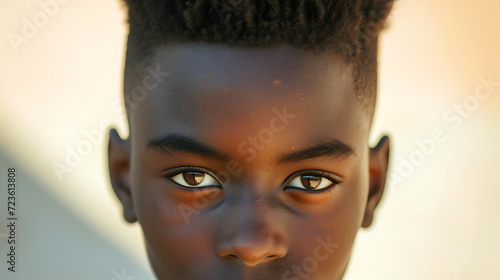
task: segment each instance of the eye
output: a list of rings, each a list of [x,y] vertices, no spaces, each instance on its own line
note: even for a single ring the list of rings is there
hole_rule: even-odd
[[[171,172],[167,172],[174,175],[165,175],[165,177],[184,187],[189,188],[201,188],[211,186],[220,186],[219,182],[213,176],[209,174],[208,170],[203,169],[195,167],[180,167],[175,169]]]
[[[340,183],[340,179],[336,178],[337,176],[328,172],[324,171],[316,170],[309,170],[306,174],[303,170],[301,175],[300,174],[289,181],[285,188],[292,188],[308,190],[317,191],[326,189]]]

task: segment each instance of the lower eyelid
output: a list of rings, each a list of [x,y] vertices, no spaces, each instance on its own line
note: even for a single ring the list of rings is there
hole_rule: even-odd
[[[193,192],[199,192],[211,190],[218,188],[220,187],[214,186],[196,187],[189,187],[183,186],[173,181],[171,181],[172,183],[176,185],[177,188],[180,188],[184,191]]]

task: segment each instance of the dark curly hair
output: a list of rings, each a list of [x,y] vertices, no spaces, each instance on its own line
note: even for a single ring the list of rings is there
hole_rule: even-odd
[[[156,47],[173,42],[207,42],[239,47],[270,47],[286,43],[294,47],[319,52],[332,51],[343,56],[346,61],[355,65],[353,78],[357,93],[360,99],[364,91],[376,92],[378,35],[392,6],[394,0],[170,0],[125,0],[128,7],[128,21],[130,29],[127,47],[127,65],[132,61],[143,61],[148,58]]]

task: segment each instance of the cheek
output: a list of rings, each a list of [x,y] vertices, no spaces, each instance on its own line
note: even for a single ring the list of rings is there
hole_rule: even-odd
[[[302,268],[305,273],[319,277],[327,277],[324,279],[340,279],[348,263],[355,238],[360,227],[364,214],[366,195],[366,186],[368,183],[368,178],[363,171],[364,166],[362,165],[357,171],[353,171],[352,179],[334,192],[332,206],[325,210],[290,224],[289,232],[293,233],[292,239],[295,244],[290,244],[292,263]]]
[[[188,268],[204,259],[214,258],[208,254],[214,253],[211,244],[211,221],[205,219],[196,219],[199,212],[197,207],[203,204],[204,198],[207,194],[200,196],[180,197],[172,186],[168,185],[167,179],[148,174],[148,166],[146,162],[132,167],[132,183],[134,207],[140,224],[142,228],[151,263],[159,275],[187,277]],[[190,222],[195,219],[196,223]]]
[[[292,238],[293,242],[290,246],[289,258],[290,268],[299,267],[301,272],[291,270],[290,275],[293,275],[299,279],[340,279],[343,274],[349,260],[350,255],[357,229],[357,223],[349,220],[350,216],[338,211],[330,216],[324,218],[323,222],[317,221],[317,225],[311,224],[311,220],[301,225],[297,223],[289,232],[294,232]]]
[[[353,171],[349,185],[344,187],[341,191],[342,193],[342,200],[340,202],[342,210],[339,210],[343,218],[343,222],[346,226],[346,228],[357,231],[361,225],[364,215],[364,214],[368,192],[369,178],[367,159],[363,159],[360,165]],[[351,225],[348,228],[347,225]]]

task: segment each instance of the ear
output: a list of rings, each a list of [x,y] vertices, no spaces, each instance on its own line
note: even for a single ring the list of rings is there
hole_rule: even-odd
[[[129,140],[123,140],[115,129],[111,129],[109,133],[108,156],[109,171],[112,188],[123,206],[123,214],[126,221],[130,223],[133,223],[137,221],[135,210],[133,204],[130,185],[130,144]]]
[[[374,212],[382,197],[384,191],[389,160],[390,143],[388,136],[384,136],[375,147],[370,149],[369,164],[369,191],[365,213],[364,218],[362,223],[362,227],[368,227],[372,224]]]

